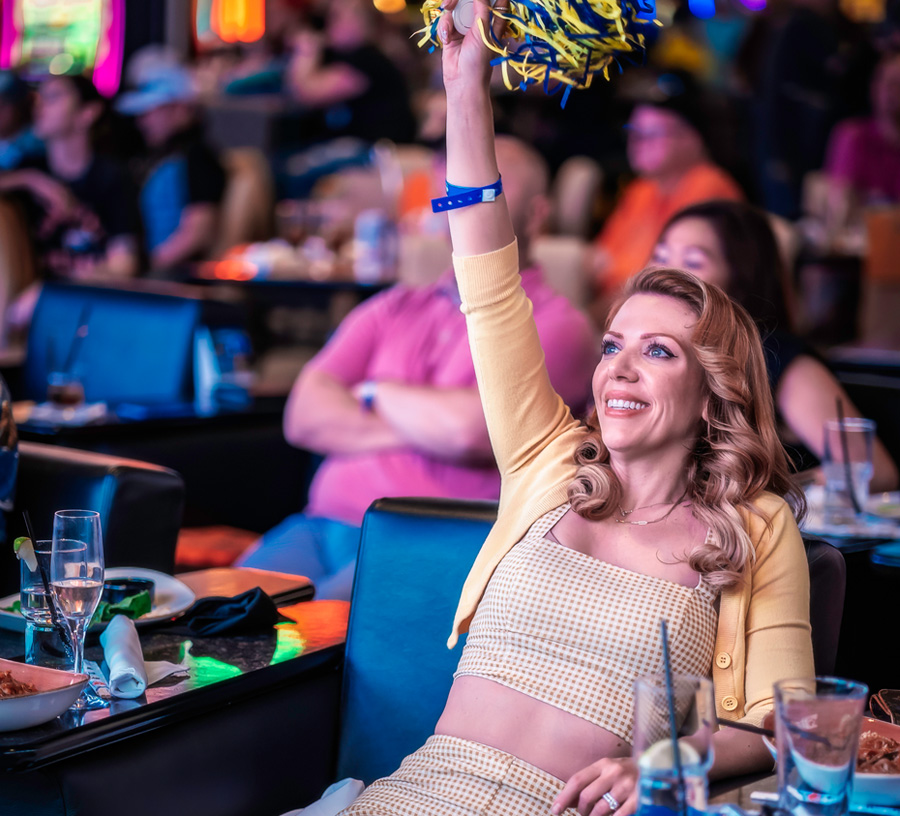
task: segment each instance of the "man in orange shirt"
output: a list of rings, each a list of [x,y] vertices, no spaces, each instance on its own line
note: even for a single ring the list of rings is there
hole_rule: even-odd
[[[712,199],[743,200],[743,194],[739,186],[729,175],[709,159],[701,132],[703,112],[687,77],[666,74],[657,84],[657,88],[668,93],[636,105],[627,126],[627,152],[630,164],[638,177],[628,185],[597,239],[596,286],[601,297],[615,295],[627,279],[646,265],[663,228],[671,216],[686,206]]]

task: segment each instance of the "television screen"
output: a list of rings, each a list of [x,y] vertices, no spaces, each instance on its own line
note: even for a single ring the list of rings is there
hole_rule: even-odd
[[[124,35],[125,0],[3,0],[0,6],[0,68],[18,68],[25,76],[36,79],[49,74],[90,73],[99,91],[107,95],[113,95],[120,84]]]

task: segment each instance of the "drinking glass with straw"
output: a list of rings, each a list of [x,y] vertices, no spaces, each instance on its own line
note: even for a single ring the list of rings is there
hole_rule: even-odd
[[[639,768],[638,799],[638,813],[642,816],[677,814],[681,816],[697,816],[705,811],[708,797],[708,773],[713,761],[712,737],[716,720],[712,683],[708,678],[672,673],[669,657],[666,624],[661,621],[661,634],[663,646],[664,669],[662,673],[638,677],[634,687],[634,730],[633,755]]]

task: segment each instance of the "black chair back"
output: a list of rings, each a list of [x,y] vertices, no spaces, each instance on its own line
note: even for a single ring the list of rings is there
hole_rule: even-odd
[[[834,671],[843,612],[846,583],[846,567],[843,555],[837,548],[818,538],[803,535],[810,572],[810,617],[816,675],[831,675]]]
[[[20,442],[19,447],[19,469],[16,490],[15,510],[10,516],[8,538],[26,534],[21,511],[28,509],[37,538],[49,539],[51,535],[54,510],[68,508],[94,510],[100,512],[106,565],[150,568],[171,574],[175,565],[175,550],[184,502],[184,482],[178,474],[168,469],[139,461],[38,443]],[[0,556],[0,594],[5,595],[17,591],[19,583],[19,570],[11,545]]]

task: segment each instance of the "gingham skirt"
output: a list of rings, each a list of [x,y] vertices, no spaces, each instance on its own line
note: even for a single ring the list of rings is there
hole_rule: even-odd
[[[550,774],[507,753],[483,744],[449,736],[436,735],[429,738],[423,747],[404,759],[399,769],[390,776],[376,781],[351,805],[338,816],[548,816],[552,802],[563,787],[563,782]],[[571,808],[564,811],[565,816],[577,816],[576,810]]]

